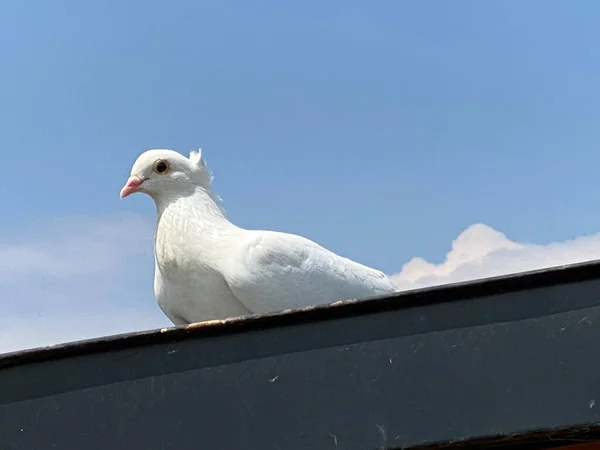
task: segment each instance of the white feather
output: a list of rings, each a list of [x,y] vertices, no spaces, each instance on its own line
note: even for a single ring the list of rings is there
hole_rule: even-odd
[[[175,325],[259,313],[265,313],[379,295],[397,291],[390,280],[383,273],[336,254],[308,239],[292,234],[262,230],[247,230],[236,226],[227,219],[218,197],[211,191],[209,173],[204,161],[200,168],[201,152],[192,152],[189,159],[169,150],[151,150],[141,155],[133,166],[131,174],[146,179],[141,190],[153,198],[157,206],[158,218],[155,248],[155,296],[160,307]],[[152,174],[152,163],[158,157],[169,160],[172,170],[168,175]]]
[[[361,298],[394,292],[395,288],[387,277],[381,272],[340,256],[305,238],[295,235],[280,232],[243,230],[239,233],[238,240],[230,251],[230,255],[223,269],[223,275],[235,296],[253,313],[265,313],[290,308],[297,308],[341,300]]]
[[[192,164],[193,164],[199,167],[203,167],[205,166],[205,162],[202,158],[202,149],[200,148],[198,149],[190,152],[190,156],[189,158]]]

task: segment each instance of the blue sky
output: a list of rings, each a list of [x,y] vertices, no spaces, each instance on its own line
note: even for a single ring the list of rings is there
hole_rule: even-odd
[[[151,236],[155,210],[149,198],[141,195],[119,200],[118,193],[136,156],[147,148],[164,147],[186,152],[201,146],[231,219],[243,227],[276,229],[308,236],[326,247],[392,274],[415,256],[437,264],[444,262],[455,238],[472,224],[483,223],[504,234],[513,242],[542,245],[594,234],[600,230],[598,194],[600,88],[599,3],[591,1],[413,2],[229,1],[97,1],[4,2],[0,16],[0,100],[2,131],[4,214],[0,229],[0,305],[6,317],[0,321],[0,351],[12,325],[50,321],[47,329],[76,328],[83,337],[85,326],[66,311],[90,317],[148,313],[149,319],[133,323],[124,318],[119,329],[142,328],[164,321],[152,298]],[[105,261],[84,272],[60,272],[55,258],[74,268],[83,260]],[[494,235],[495,231],[476,227],[474,240]],[[88,251],[85,245],[96,238],[104,243]],[[28,267],[30,255],[46,258]],[[67,240],[73,252],[60,255]],[[32,342],[43,343],[47,337],[38,334]],[[98,333],[112,332],[100,324]]]

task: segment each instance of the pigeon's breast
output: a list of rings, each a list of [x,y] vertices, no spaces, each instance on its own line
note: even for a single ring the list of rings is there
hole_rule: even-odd
[[[220,273],[202,256],[202,252],[190,246],[173,246],[171,242],[157,238],[156,245],[155,295],[158,304],[165,314],[175,322],[174,317],[189,323],[226,318],[249,314],[249,310],[243,306],[233,294],[228,285]]]

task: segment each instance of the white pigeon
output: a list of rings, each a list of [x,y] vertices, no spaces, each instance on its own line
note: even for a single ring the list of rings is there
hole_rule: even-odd
[[[142,153],[134,163],[129,178],[119,194],[122,199],[135,192],[145,192],[155,201],[158,217],[155,241],[155,267],[154,290],[157,303],[166,316],[176,325],[255,314],[260,314],[385,294],[398,291],[384,273],[338,255],[307,239],[296,235],[272,231],[242,229],[227,219],[218,196],[211,190],[212,176],[199,150],[191,153],[189,159],[175,151],[164,149],[154,149]]]

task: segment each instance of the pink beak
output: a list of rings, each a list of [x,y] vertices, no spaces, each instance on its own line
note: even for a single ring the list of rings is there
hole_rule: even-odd
[[[128,196],[133,193],[138,192],[141,185],[145,180],[140,178],[136,176],[130,176],[127,181],[123,187],[120,192],[120,198],[122,199]]]

